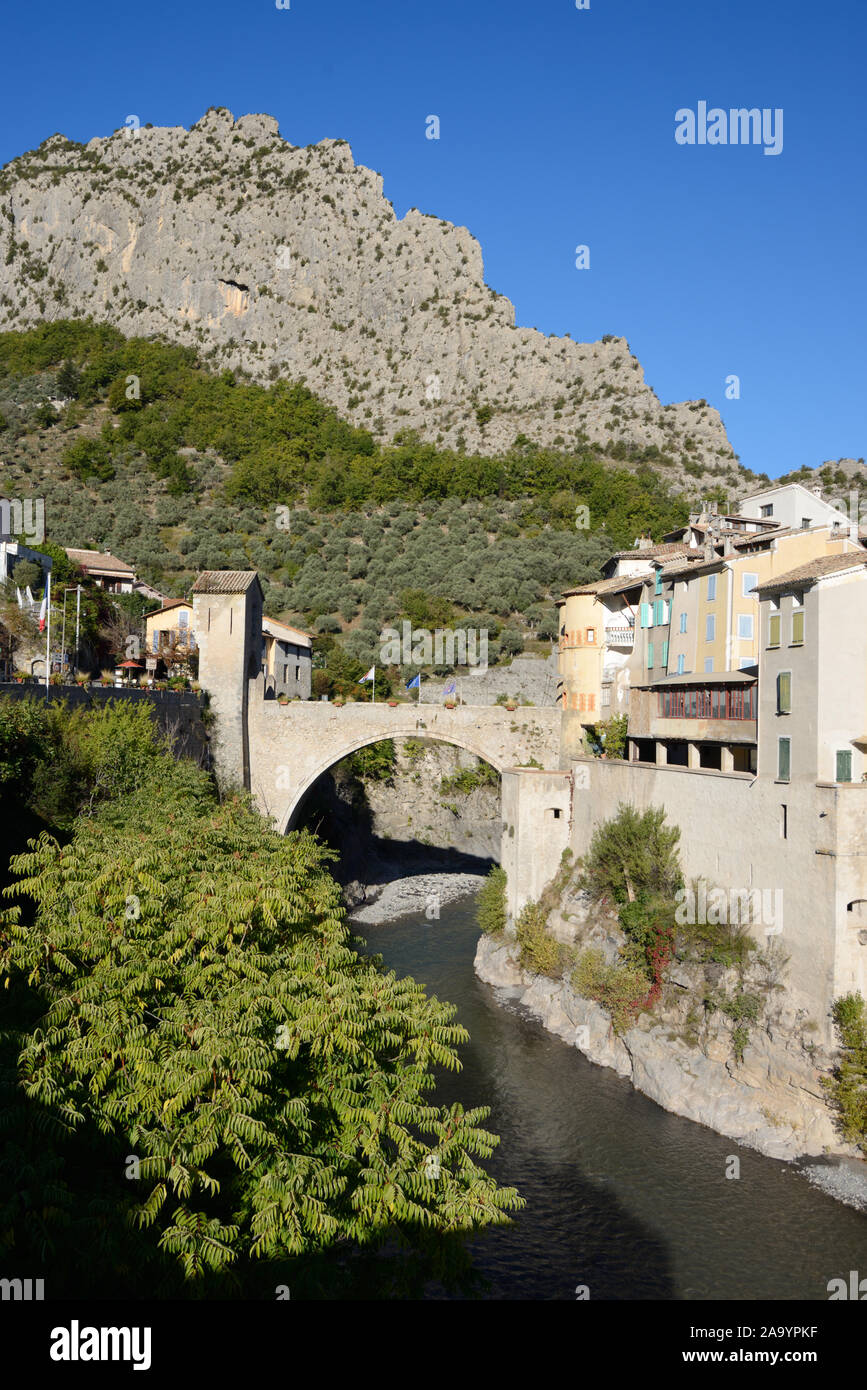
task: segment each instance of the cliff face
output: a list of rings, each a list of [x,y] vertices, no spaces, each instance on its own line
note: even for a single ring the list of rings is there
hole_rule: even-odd
[[[615,441],[640,449],[654,446],[676,461],[665,474],[676,484],[689,462],[692,480],[709,469],[736,477],[737,467],[718,412],[702,402],[661,406],[623,338],[585,345],[515,326],[513,305],[484,284],[481,247],[468,231],[412,209],[400,220],[383,194],[382,176],[355,164],[347,143],[327,139],[312,147],[294,147],[281,137],[274,118],[212,109],[193,127],[125,129],[80,146],[56,134],[0,172],[0,328],[24,328],[45,319],[91,315],[131,334],[157,334],[196,347],[217,366],[244,368],[257,379],[300,378],[352,420],[388,437],[408,426],[434,441],[492,455],[510,446],[518,433],[544,444]]]

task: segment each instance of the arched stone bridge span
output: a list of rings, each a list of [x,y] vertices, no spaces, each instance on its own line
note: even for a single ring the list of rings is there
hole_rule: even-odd
[[[456,745],[489,763],[499,772],[525,765],[551,770],[559,768],[561,711],[556,707],[520,707],[511,712],[500,706],[459,706],[454,709],[430,705],[350,703],[341,708],[326,702],[293,702],[286,705],[259,698],[253,682],[248,709],[250,788],[261,810],[272,817],[281,833],[292,828],[303,798],[319,777],[336,763],[361,747],[391,738],[417,737]]]

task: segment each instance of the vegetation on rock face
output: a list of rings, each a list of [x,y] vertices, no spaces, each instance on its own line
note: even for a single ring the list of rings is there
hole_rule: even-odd
[[[476,897],[476,922],[481,931],[489,935],[501,936],[507,923],[506,890],[507,877],[506,872],[500,865],[495,865],[490,871]]]
[[[528,902],[516,920],[516,935],[520,948],[520,960],[522,965],[532,972],[557,977],[563,968],[564,960],[564,947],[546,930],[548,911],[541,902]]]
[[[621,803],[615,816],[597,828],[586,856],[581,862],[581,887],[587,890],[595,901],[610,900],[617,904],[632,903],[640,896],[660,895],[672,898],[683,883],[676,848],[680,838],[680,828],[665,825],[664,808],[651,808],[642,814],[633,806]]]
[[[0,921],[3,1027],[0,1055],[4,1141],[0,1156],[0,1233],[23,1267],[40,1264],[50,1250],[55,1292],[81,1291],[83,1248],[90,1291],[183,1294],[195,1280],[211,1293],[268,1289],[281,1279],[310,1293],[311,1270],[340,1281],[355,1256],[397,1245],[426,1264],[427,1277],[461,1277],[460,1234],[505,1221],[522,1203],[513,1189],[498,1187],[479,1164],[498,1141],[482,1128],[487,1111],[431,1103],[434,1068],[458,1069],[457,1046],[467,1039],[451,1008],[355,952],[325,851],[307,832],[280,838],[242,799],[218,804],[205,773],[166,754],[138,708],[113,706],[80,721],[51,711],[88,770],[83,810],[64,845],[46,831],[12,862],[14,877]],[[58,731],[35,720],[32,711],[4,723],[2,771],[7,781],[50,756]],[[387,1276],[380,1261],[370,1287]]]
[[[832,1103],[838,1114],[840,1131],[844,1139],[857,1146],[867,1157],[867,1004],[859,993],[850,993],[834,1001],[833,1016],[840,1047],[840,1055],[833,1077],[824,1079]]]

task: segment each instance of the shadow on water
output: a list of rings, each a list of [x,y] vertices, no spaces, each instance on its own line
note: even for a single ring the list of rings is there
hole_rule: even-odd
[[[486,1127],[501,1137],[501,1145],[486,1165],[500,1183],[517,1187],[527,1204],[509,1228],[488,1231],[471,1245],[476,1265],[489,1282],[489,1299],[575,1299],[578,1285],[587,1285],[591,1299],[622,1300],[647,1299],[827,1299],[827,1280],[867,1266],[867,1216],[838,1203],[811,1186],[794,1166],[761,1156],[708,1129],[663,1110],[611,1071],[591,1064],[508,997],[478,980],[472,965],[478,935],[472,898],[443,907],[439,922],[414,914],[383,926],[355,925],[367,951],[383,955],[385,967],[423,982],[430,993],[454,1003],[472,1041],[462,1049],[463,1071],[439,1078],[438,1098],[491,1108]]]

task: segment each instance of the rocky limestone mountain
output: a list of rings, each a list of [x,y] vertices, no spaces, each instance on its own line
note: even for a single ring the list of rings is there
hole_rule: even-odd
[[[382,176],[354,162],[347,142],[329,139],[299,148],[282,139],[274,118],[211,108],[192,128],[125,128],[81,146],[56,134],[0,171],[0,328],[24,328],[45,319],[92,316],[130,334],[154,335],[193,346],[216,367],[242,368],[258,380],[301,379],[353,421],[386,438],[408,427],[432,441],[493,455],[511,446],[517,435],[568,448],[587,440],[635,455],[650,448],[668,456],[671,483],[720,475],[735,483],[739,471],[718,412],[703,401],[661,405],[622,337],[585,344],[516,326],[513,305],[485,284],[481,248],[469,231],[412,209],[400,220],[383,194]]]

